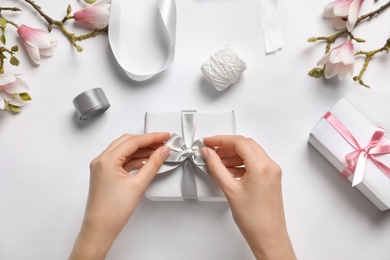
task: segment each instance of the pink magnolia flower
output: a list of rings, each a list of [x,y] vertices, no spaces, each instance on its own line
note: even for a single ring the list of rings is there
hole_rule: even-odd
[[[352,76],[354,69],[354,63],[355,59],[354,52],[354,46],[350,41],[346,41],[346,42],[332,49],[326,54],[318,61],[317,65],[320,66],[326,65],[325,68],[325,77],[328,79],[334,77],[336,74],[340,80],[344,79],[348,76]]]
[[[22,39],[24,44],[26,47],[28,52],[34,63],[39,64],[40,60],[40,56],[53,56],[53,49],[57,44],[57,39],[52,35],[48,32],[40,29],[31,28],[25,25],[21,25],[17,30],[19,35]]]
[[[82,23],[94,29],[101,29],[107,26],[109,22],[109,18],[110,12],[109,13],[110,5],[110,1],[108,0],[102,0],[94,3],[74,13],[74,19],[78,22]]]
[[[27,92],[29,89],[25,82],[18,77],[22,73],[8,73],[0,75],[0,109],[4,109],[5,107],[5,103],[8,102],[13,105],[16,106],[23,106],[23,101],[19,96],[18,94]]]
[[[347,18],[346,25],[348,31],[351,31],[354,27],[357,21],[361,6],[363,2],[363,0],[337,0],[330,3],[324,7],[323,17],[324,15],[324,17],[341,19],[339,18]]]

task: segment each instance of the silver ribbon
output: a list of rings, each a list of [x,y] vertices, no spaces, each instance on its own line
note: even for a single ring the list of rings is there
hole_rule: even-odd
[[[177,18],[175,0],[159,0],[158,12],[161,23],[163,24],[165,29],[163,33],[167,42],[162,44],[168,46],[167,55],[164,63],[157,71],[147,71],[140,73],[134,73],[132,70],[123,59],[127,59],[121,53],[121,48],[126,48],[126,42],[123,42],[123,37],[121,34],[121,27],[126,26],[123,11],[124,2],[129,0],[116,0],[112,2],[109,27],[109,39],[112,51],[119,64],[126,73],[128,77],[136,81],[143,81],[149,79],[163,71],[169,67],[173,61],[175,52],[176,26],[176,22]]]
[[[197,200],[198,198],[196,181],[195,176],[196,173],[209,175],[209,173],[205,162],[200,152],[200,149],[206,146],[201,139],[194,140],[197,123],[197,112],[192,110],[187,110],[182,112],[181,116],[182,124],[182,137],[177,134],[172,134],[170,138],[165,144],[171,148],[171,151],[161,168],[159,169],[158,174],[167,173],[171,172],[179,167],[183,167],[183,173],[181,186],[182,198],[185,200]]]
[[[80,120],[86,121],[101,114],[107,110],[111,106],[102,88],[95,88],[86,91],[80,94],[73,99],[73,103]]]

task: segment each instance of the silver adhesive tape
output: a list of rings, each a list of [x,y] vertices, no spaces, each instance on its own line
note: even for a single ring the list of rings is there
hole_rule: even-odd
[[[80,94],[73,99],[73,103],[80,120],[86,121],[101,114],[107,110],[111,106],[105,94],[101,88],[95,88],[86,91]]]

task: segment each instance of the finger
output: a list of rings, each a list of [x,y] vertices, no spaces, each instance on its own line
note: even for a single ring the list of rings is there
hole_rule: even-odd
[[[161,142],[163,143],[159,143],[153,144],[147,147],[150,149],[156,150],[157,149],[163,145],[164,145],[165,142]]]
[[[235,150],[231,148],[219,147],[216,151],[216,152],[220,158],[224,158],[233,156],[237,155],[236,151]]]
[[[155,149],[145,148],[141,148],[136,151],[131,155],[131,159],[146,158],[148,158],[158,147]]]
[[[159,168],[161,167],[165,160],[171,150],[170,147],[166,146],[162,146],[155,151],[141,168],[136,176],[144,186],[143,188],[146,189],[150,184],[154,178]]]
[[[145,164],[148,159],[149,158],[141,158],[137,159],[134,159],[127,162],[123,165],[123,169],[127,172],[129,172],[133,170],[138,170]]]
[[[249,161],[254,163],[255,165],[257,161],[267,161],[271,160],[266,152],[252,139],[241,136],[215,136],[209,137],[204,139],[205,144],[209,146],[216,147],[232,148],[236,151],[238,156],[239,156],[245,161]]]
[[[211,149],[207,147],[201,149],[201,153],[204,158],[206,162],[206,164],[210,172],[224,192],[228,189],[227,188],[232,186],[234,182],[234,179],[226,167],[222,164],[221,160],[214,150]]]
[[[112,151],[110,151],[112,158],[119,160],[117,163],[122,164],[126,162],[126,159],[136,152],[139,148],[145,148],[155,144],[159,144],[164,142],[170,137],[170,133],[149,133],[151,134],[135,135],[125,140],[114,148]]]
[[[124,134],[122,135],[111,143],[103,152],[103,153],[111,151],[113,149],[119,145],[119,144],[133,136],[135,135],[129,134]]]
[[[222,162],[224,166],[228,168],[229,167],[233,167],[240,166],[244,165],[243,160],[238,156],[234,156],[230,157],[221,159]]]
[[[231,173],[234,178],[241,178],[245,175],[246,171],[245,168],[227,168],[230,173]]]

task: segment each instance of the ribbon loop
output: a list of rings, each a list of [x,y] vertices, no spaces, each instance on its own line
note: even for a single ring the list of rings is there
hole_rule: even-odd
[[[390,168],[376,158],[375,155],[388,154],[390,153],[390,145],[382,145],[387,139],[385,135],[385,129],[381,127],[378,127],[372,136],[370,141],[367,146],[361,147],[357,140],[352,134],[331,112],[327,112],[322,118],[326,119],[337,131],[355,150],[349,153],[345,157],[346,165],[345,169],[342,174],[348,177],[353,174],[354,174],[352,185],[353,186],[360,184],[363,180],[366,163],[368,159],[372,160],[375,165],[388,177],[390,178]]]
[[[129,10],[134,10],[134,1],[122,0],[112,0],[111,7],[110,21],[109,40],[111,48],[116,59],[129,78],[130,78],[136,81],[145,81],[166,70],[173,62],[175,53],[176,37],[176,23],[177,17],[175,0],[158,0],[158,13],[157,17],[159,26],[163,27],[161,34],[161,39],[157,43],[161,43],[161,48],[164,48],[164,56],[163,63],[157,68],[149,65],[145,66],[138,65],[144,61],[135,59],[139,56],[127,51],[128,46],[128,42],[132,41],[136,36],[137,30],[133,30],[131,17],[134,17],[133,13],[129,15]],[[140,52],[148,53],[152,50],[146,48]],[[145,5],[147,1],[139,1],[139,4]],[[149,20],[153,19],[151,16]]]
[[[201,172],[209,175],[206,164],[200,152],[201,148],[206,147],[202,140],[198,139],[194,141],[197,122],[197,113],[193,110],[189,111],[182,111],[181,119],[182,121],[182,137],[177,134],[172,134],[169,140],[164,144],[171,148],[171,151],[161,168],[159,169],[158,174],[169,172],[181,166],[183,167],[183,173],[181,187],[182,196],[184,200],[198,200],[195,172]]]

